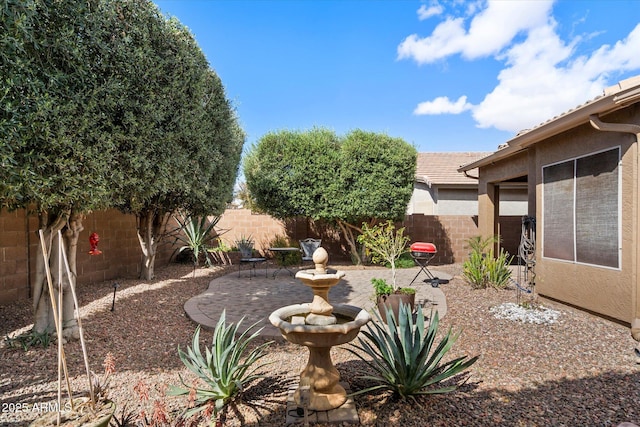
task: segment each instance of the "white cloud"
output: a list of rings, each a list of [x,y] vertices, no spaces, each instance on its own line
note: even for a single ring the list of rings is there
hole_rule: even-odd
[[[398,47],[398,58],[410,58],[421,64],[433,62],[456,54],[468,60],[490,56],[504,65],[497,75],[498,84],[476,105],[469,103],[465,95],[453,102],[446,96],[440,96],[432,100],[419,103],[413,114],[458,114],[470,110],[478,127],[499,129],[515,133],[523,129],[535,126],[602,93],[602,89],[609,84],[607,79],[620,73],[640,69],[640,23],[625,38],[612,45],[604,45],[595,51],[577,56],[577,50],[581,42],[591,36],[574,37],[564,42],[557,33],[550,2],[535,1],[531,2],[489,1],[483,9],[478,9],[469,18],[450,17],[438,25],[429,37],[421,38],[414,34],[407,37]],[[468,30],[464,28],[465,20],[471,19]]]
[[[420,64],[430,63],[453,54],[459,54],[468,59],[474,59],[485,56],[498,53],[511,42],[514,37],[520,33],[536,27],[547,21],[552,5],[550,1],[535,0],[533,1],[489,1],[487,7],[472,18],[467,31],[465,27],[465,19],[460,17],[450,17],[436,27],[430,36],[421,38],[416,34],[410,35],[397,47],[398,59],[412,58]]]
[[[425,20],[433,16],[440,15],[444,10],[442,6],[436,3],[428,7],[423,4],[417,11],[419,21]]]
[[[502,130],[514,132],[537,125],[585,102],[601,94],[603,89],[607,84],[608,76],[614,73],[640,69],[640,58],[637,54],[640,50],[640,23],[626,39],[618,42],[613,47],[605,45],[587,56],[574,57],[576,46],[580,39],[575,39],[569,44],[565,44],[555,32],[553,26],[544,26],[531,31],[525,42],[513,46],[505,55],[507,67],[500,71],[498,77],[499,83],[473,110],[473,116],[480,128],[493,127]]]
[[[413,112],[416,115],[427,115],[450,114],[458,114],[463,112],[472,108],[472,105],[467,102],[467,96],[461,96],[456,102],[452,102],[448,97],[444,96],[436,98],[432,101],[420,102]]]

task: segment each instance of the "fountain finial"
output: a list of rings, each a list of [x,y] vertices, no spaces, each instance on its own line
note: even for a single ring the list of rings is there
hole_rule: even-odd
[[[328,262],[328,254],[326,250],[322,247],[318,247],[314,252],[312,256],[312,259],[315,265],[315,271],[319,273],[327,273],[326,266]]]

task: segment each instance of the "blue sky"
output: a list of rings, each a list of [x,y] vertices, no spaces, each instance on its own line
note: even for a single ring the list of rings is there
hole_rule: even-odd
[[[268,132],[284,129],[305,130],[315,126],[327,127],[342,135],[355,128],[390,134],[414,144],[419,152],[467,151],[492,151],[523,129],[534,126],[601,94],[603,89],[640,72],[640,0],[562,0],[440,1],[236,0],[168,0],[155,2],[165,14],[174,16],[189,28],[221,79],[246,131],[248,147]]]

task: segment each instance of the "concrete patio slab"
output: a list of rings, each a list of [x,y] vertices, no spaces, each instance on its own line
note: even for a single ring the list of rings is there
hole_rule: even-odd
[[[193,297],[186,302],[184,308],[187,315],[190,319],[208,329],[214,328],[223,310],[226,310],[226,321],[236,323],[244,317],[242,326],[246,327],[257,322],[260,327],[264,327],[261,334],[268,337],[281,338],[280,332],[268,322],[268,316],[277,309],[287,305],[311,302],[314,297],[311,289],[303,285],[298,279],[288,274],[280,274],[274,279],[269,272],[250,277],[248,272],[243,271],[240,275],[234,272],[212,280],[207,290],[203,293]],[[345,277],[329,292],[329,302],[353,305],[373,312],[374,306],[371,278],[384,278],[391,281],[391,270],[371,267],[362,269],[345,269]],[[423,313],[428,317],[437,310],[441,318],[446,315],[447,307],[446,299],[441,288],[435,288],[428,284],[417,281],[412,285],[416,290],[416,304],[422,307]],[[419,271],[419,267],[397,270],[397,280],[400,286],[409,283]],[[442,279],[453,277],[445,271],[431,271]]]

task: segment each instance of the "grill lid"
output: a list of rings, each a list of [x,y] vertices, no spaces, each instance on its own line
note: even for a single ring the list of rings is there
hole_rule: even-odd
[[[432,243],[418,242],[414,242],[416,243],[411,244],[410,249],[412,252],[416,252],[435,253],[437,252],[436,246]]]

